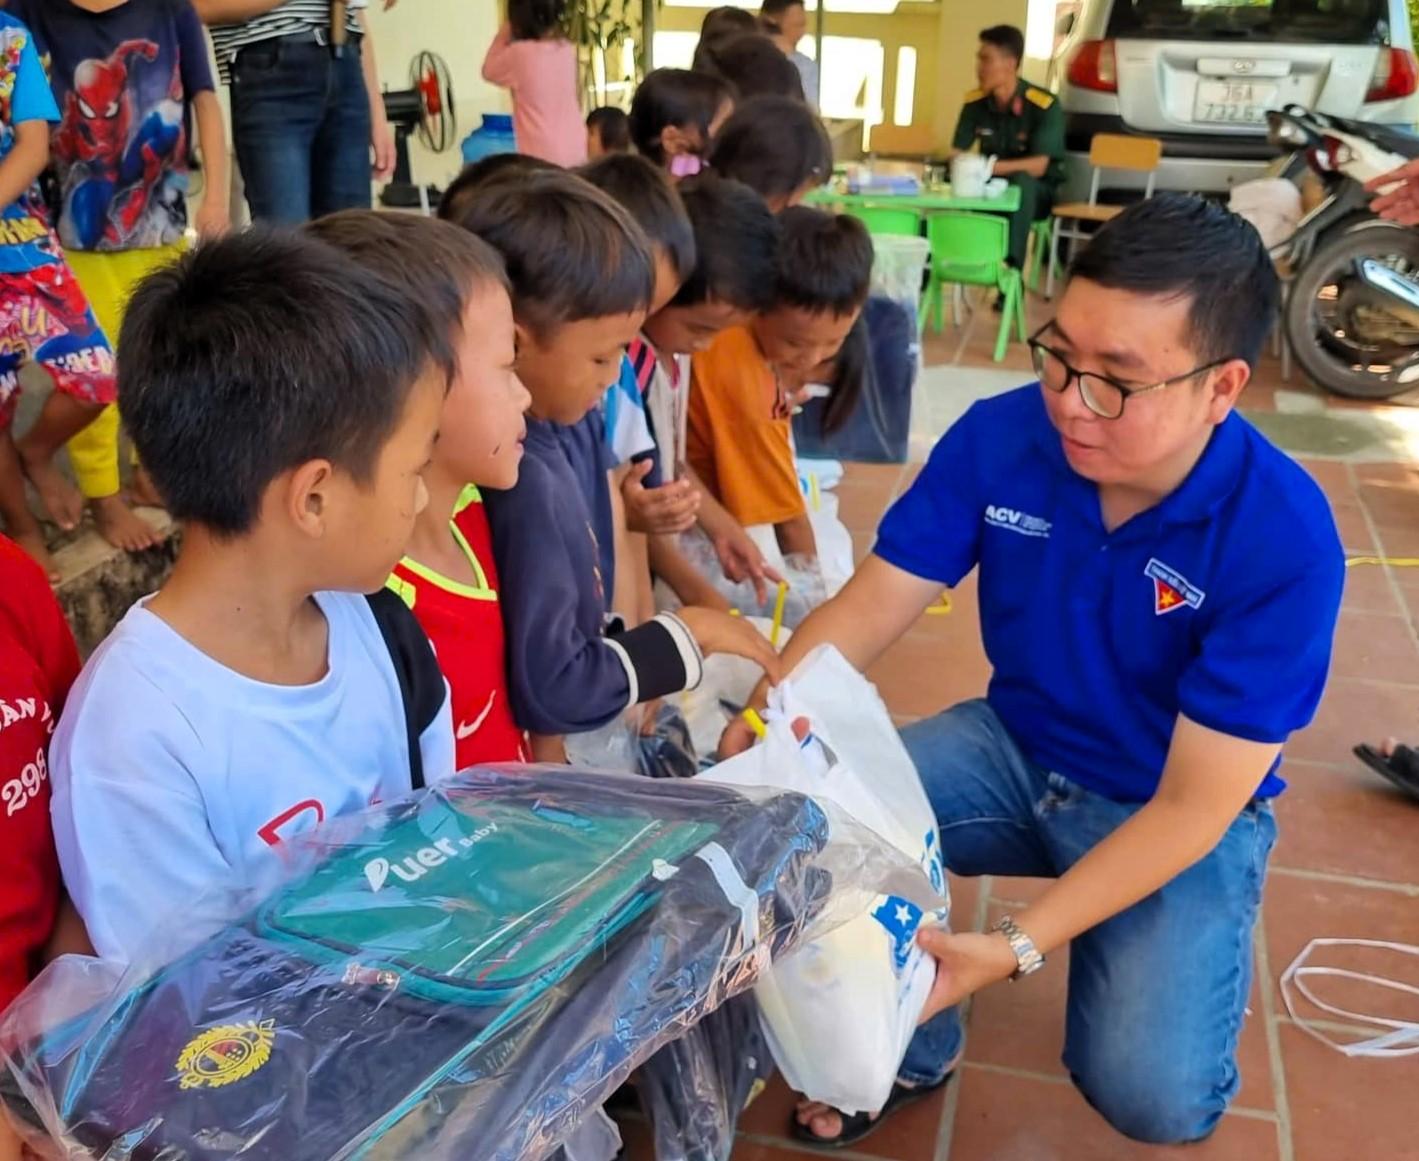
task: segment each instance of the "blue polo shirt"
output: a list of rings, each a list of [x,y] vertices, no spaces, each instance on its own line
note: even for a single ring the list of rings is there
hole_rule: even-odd
[[[985,650],[994,668],[988,700],[1030,760],[1116,801],[1146,801],[1157,789],[1178,714],[1219,732],[1258,742],[1279,743],[1311,720],[1324,688],[1343,585],[1344,559],[1329,506],[1314,480],[1235,412],[1217,428],[1202,457],[1177,492],[1110,533],[1102,523],[1097,487],[1071,470],[1037,384],[977,403],[938,443],[916,482],[884,517],[874,553],[915,576],[954,586],[979,565],[979,604]],[[1285,788],[1274,767],[1257,792],[1271,797]]]

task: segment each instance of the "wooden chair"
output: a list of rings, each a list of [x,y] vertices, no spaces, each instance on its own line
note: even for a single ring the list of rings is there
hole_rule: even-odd
[[[1115,134],[1098,134],[1092,139],[1089,157],[1092,172],[1089,201],[1056,205],[1052,212],[1054,227],[1050,249],[1050,264],[1046,280],[1046,297],[1052,297],[1055,273],[1059,260],[1059,246],[1061,238],[1069,242],[1069,256],[1072,257],[1074,242],[1089,238],[1091,231],[1082,228],[1087,224],[1097,227],[1121,213],[1124,207],[1098,204],[1102,172],[1109,170],[1148,174],[1144,197],[1152,197],[1158,168],[1162,155],[1162,142],[1155,138]]]

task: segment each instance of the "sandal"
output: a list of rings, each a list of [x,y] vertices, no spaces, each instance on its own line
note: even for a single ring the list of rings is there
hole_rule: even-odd
[[[1354,746],[1354,754],[1369,767],[1395,786],[1415,798],[1419,800],[1419,753],[1405,745],[1397,745],[1388,757],[1381,751],[1367,744]]]
[[[866,1138],[884,1124],[892,1113],[918,1102],[943,1088],[952,1078],[954,1072],[948,1072],[941,1080],[930,1085],[910,1087],[895,1082],[887,1100],[876,1116],[866,1113],[847,1114],[838,1112],[843,1126],[836,1137],[824,1137],[814,1133],[810,1125],[803,1125],[794,1117],[790,1125],[792,1139],[822,1150],[835,1150],[847,1148]]]

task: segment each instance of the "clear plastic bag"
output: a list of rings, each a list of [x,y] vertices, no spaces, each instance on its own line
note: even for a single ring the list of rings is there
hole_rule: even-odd
[[[696,776],[699,764],[696,747],[692,739],[689,725],[679,708],[667,702],[662,702],[656,709],[652,732],[640,734],[638,774],[653,778],[687,778]]]
[[[75,1155],[112,1161],[202,1161],[257,1156],[285,1161],[543,1159],[558,1149],[634,1069],[731,997],[752,986],[772,957],[853,916],[841,901],[865,890],[893,890],[930,900],[925,878],[901,854],[849,818],[800,794],[737,791],[696,780],[664,782],[548,767],[473,768],[409,799],[335,821],[293,844],[286,880],[207,935],[196,913],[154,945],[154,961],[124,971],[78,956],[57,961],[9,1008],[0,1027],[0,1094],[13,1120]]]
[[[637,704],[624,711],[611,721],[596,730],[566,735],[564,741],[568,764],[580,768],[630,774],[638,772],[640,756],[639,741],[643,708]]]
[[[813,650],[770,696],[766,735],[758,746],[715,767],[704,776],[736,786],[772,786],[791,789],[837,805],[920,865],[939,895],[925,907],[887,892],[861,895],[856,919],[780,958],[755,988],[773,1054],[791,1088],[849,1113],[878,1111],[886,1101],[935,976],[935,962],[914,943],[920,925],[947,920],[946,886],[935,819],[916,770],[876,690],[830,645]],[[806,716],[813,733],[803,744],[793,734],[791,722]]]
[[[687,559],[728,602],[731,608],[746,616],[764,617],[774,621],[778,597],[777,587],[771,582],[767,585],[766,599],[760,602],[752,581],[735,582],[726,578],[712,543],[698,530],[681,535],[677,546]],[[794,629],[827,598],[823,575],[816,559],[793,554],[781,558],[781,563],[766,552],[768,563],[779,571],[787,584],[780,623]]]

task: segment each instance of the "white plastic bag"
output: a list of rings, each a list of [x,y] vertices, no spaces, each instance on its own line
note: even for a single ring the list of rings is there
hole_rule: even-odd
[[[705,658],[702,681],[693,689],[670,695],[664,700],[680,709],[688,726],[696,753],[703,760],[716,754],[722,734],[729,723],[747,704],[754,688],[765,674],[759,665],[745,658],[728,654],[713,654]],[[768,638],[773,623],[767,618],[751,617],[745,618]],[[792,636],[791,629],[781,628],[778,645],[781,649]]]
[[[935,976],[935,962],[917,947],[914,935],[923,922],[945,922],[945,880],[934,816],[914,766],[876,690],[830,645],[815,649],[771,695],[766,735],[760,745],[711,769],[704,777],[738,786],[755,785],[794,790],[828,800],[920,863],[943,902],[939,911],[926,913],[906,900],[861,890],[861,916],[777,961],[754,990],[774,1057],[792,1089],[847,1112],[878,1111],[887,1099]],[[793,736],[792,721],[806,716],[813,732],[803,744]]]

